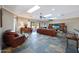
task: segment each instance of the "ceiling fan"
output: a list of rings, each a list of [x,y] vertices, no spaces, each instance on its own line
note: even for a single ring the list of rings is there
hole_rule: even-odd
[[[41,20],[43,17],[42,13],[41,12],[39,17],[40,17]]]
[[[39,17],[40,19],[44,19],[47,18],[43,16],[43,12],[42,14],[41,12]]]

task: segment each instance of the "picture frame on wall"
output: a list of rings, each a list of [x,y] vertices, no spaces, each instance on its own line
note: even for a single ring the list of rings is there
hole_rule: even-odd
[[[0,27],[2,27],[2,9],[0,9]]]

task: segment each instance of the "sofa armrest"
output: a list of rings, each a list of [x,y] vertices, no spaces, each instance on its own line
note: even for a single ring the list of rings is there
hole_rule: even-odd
[[[25,39],[27,38],[23,35],[24,36],[19,36],[14,39]]]

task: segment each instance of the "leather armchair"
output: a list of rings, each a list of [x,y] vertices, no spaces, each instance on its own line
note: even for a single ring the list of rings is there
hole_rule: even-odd
[[[24,43],[26,38],[25,36],[19,36],[17,33],[13,32],[5,32],[3,35],[3,41],[6,45],[14,48]]]

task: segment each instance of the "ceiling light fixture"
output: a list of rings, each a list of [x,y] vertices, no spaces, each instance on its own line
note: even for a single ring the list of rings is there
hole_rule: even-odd
[[[55,9],[52,9],[52,11],[55,11]]]
[[[44,17],[49,17],[53,15],[51,14],[47,14],[49,15],[45,15]]]
[[[52,17],[54,18],[48,18],[51,19],[57,19],[57,17]]]
[[[32,13],[37,10],[41,8],[37,5],[33,7],[26,12],[31,13]]]

